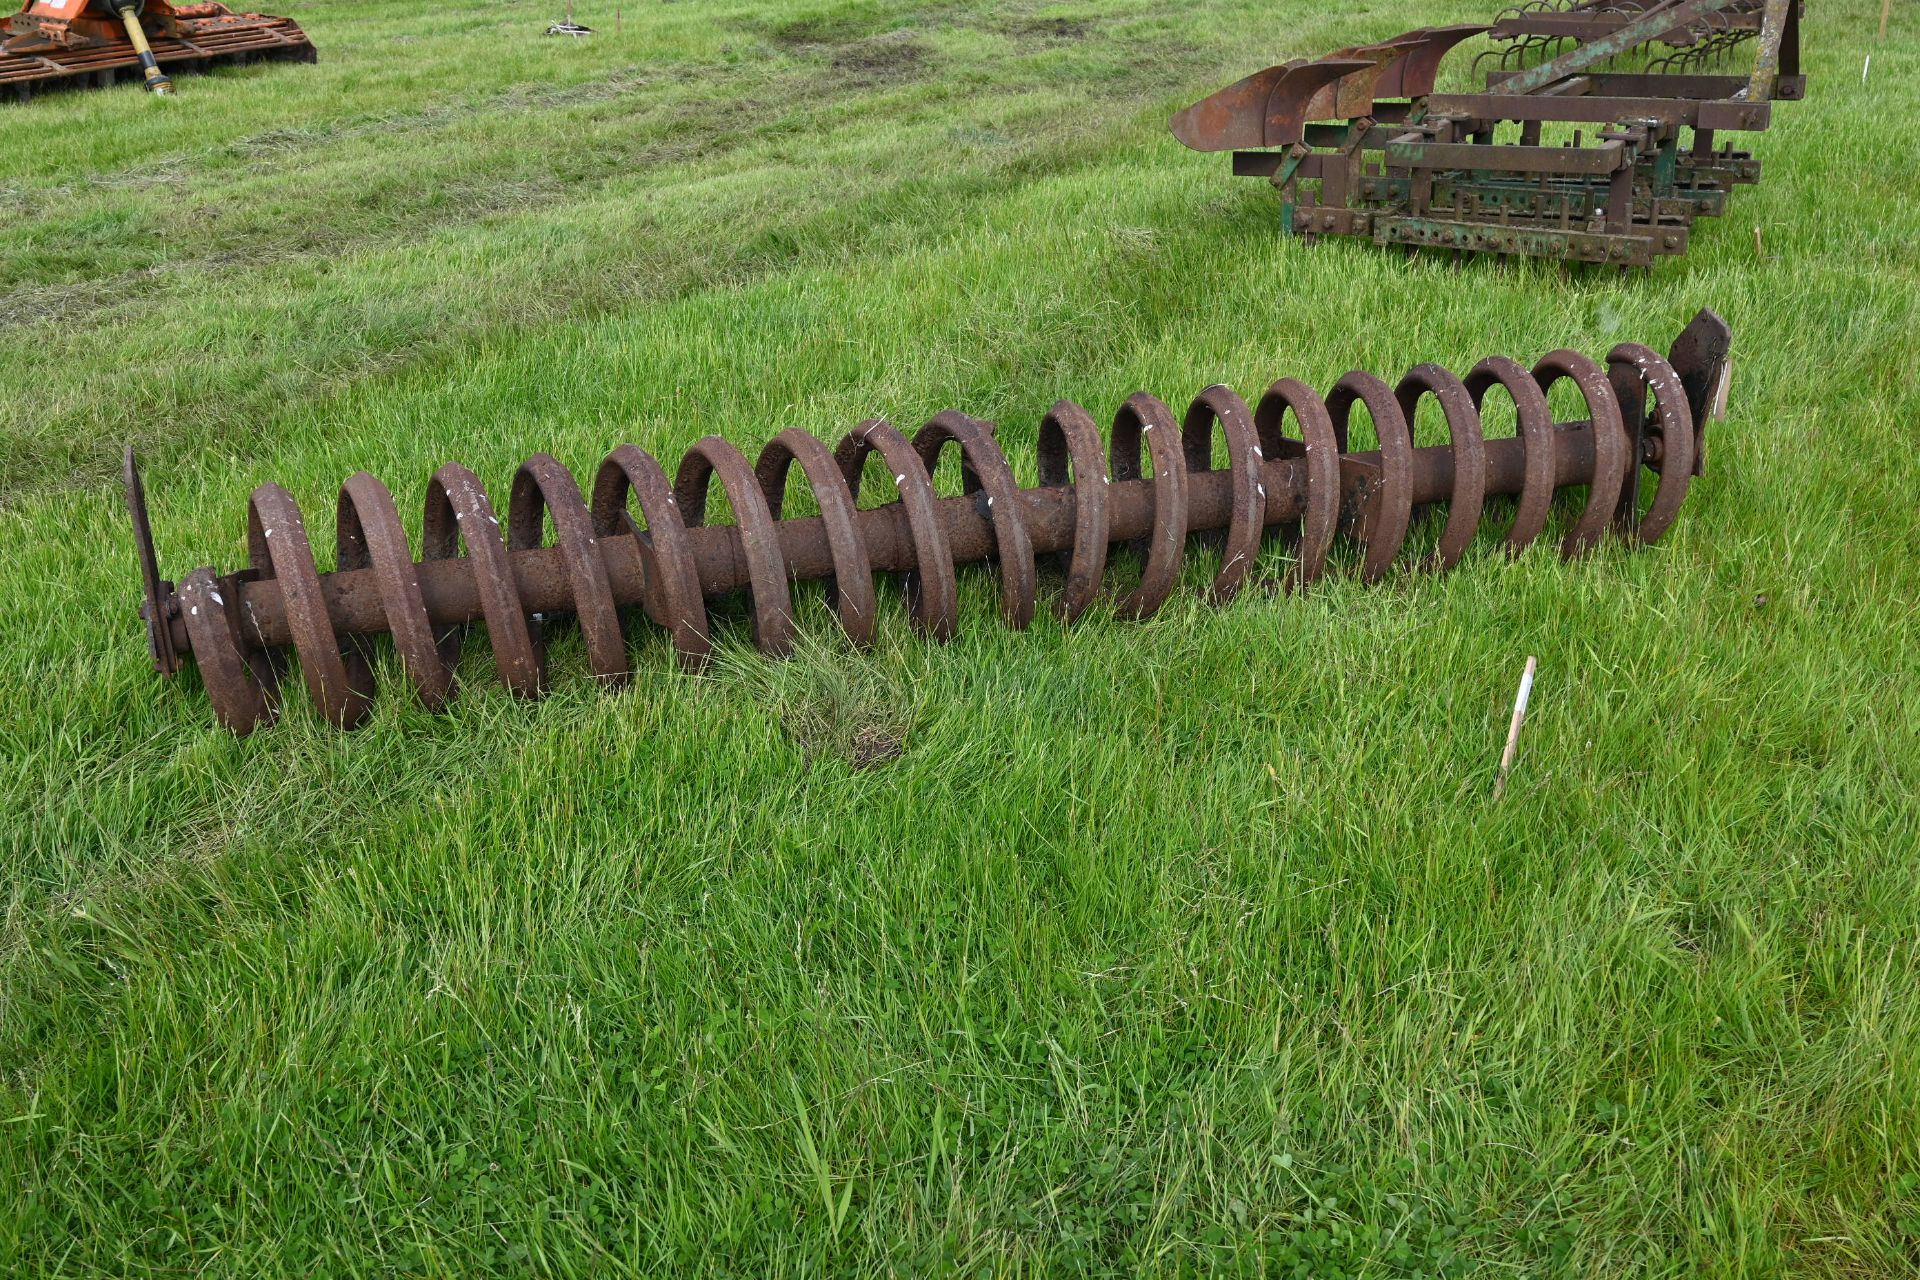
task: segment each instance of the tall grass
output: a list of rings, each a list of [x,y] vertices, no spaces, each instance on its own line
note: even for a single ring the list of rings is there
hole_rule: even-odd
[[[1282,241],[1272,194],[1165,136],[1170,110],[1264,63],[1471,14],[1427,0],[1389,13],[1230,3],[679,3],[575,6],[592,39],[546,41],[539,7],[312,0],[299,8],[323,61],[185,79],[173,103],[125,90],[43,97],[0,130],[0,442],[0,1273],[267,1275],[1035,1274],[1897,1276],[1920,1258],[1920,934],[1916,623],[1920,296],[1916,36],[1903,17],[1860,81],[1876,14],[1861,0],[1815,6],[1806,36],[1813,91],[1756,144],[1768,171],[1680,260],[1628,280],[1555,265],[1415,262],[1358,244]],[[964,574],[961,636],[940,649],[915,641],[890,590],[875,654],[844,654],[817,590],[801,591],[802,656],[766,668],[730,619],[712,678],[674,674],[665,636],[636,627],[634,689],[607,696],[563,637],[547,702],[513,703],[470,643],[450,715],[414,709],[390,660],[370,727],[330,732],[296,693],[281,725],[242,741],[215,730],[196,676],[160,682],[143,656],[132,546],[112,477],[121,443],[141,444],[166,568],[240,564],[248,489],[275,478],[300,497],[323,547],[335,485],[364,467],[413,508],[432,467],[459,458],[497,487],[536,449],[583,470],[623,439],[668,457],[711,430],[752,446],[787,424],[832,437],[874,412],[909,425],[949,405],[994,418],[1027,484],[1040,411],[1064,395],[1106,413],[1141,386],[1175,402],[1217,379],[1249,391],[1284,373],[1327,387],[1342,371],[1667,339],[1703,304],[1736,329],[1733,403],[1679,524],[1656,550],[1503,560],[1486,537],[1456,573],[1203,606],[1208,553],[1156,620],[1002,629],[989,576]],[[1488,800],[1513,685],[1528,652],[1542,671],[1507,798]]]

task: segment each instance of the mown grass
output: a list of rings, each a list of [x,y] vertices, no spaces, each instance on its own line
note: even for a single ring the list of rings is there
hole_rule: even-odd
[[[609,1275],[814,1273],[1887,1276],[1920,1258],[1916,667],[1920,214],[1913,191],[1916,39],[1904,15],[1860,82],[1874,15],[1858,0],[1810,14],[1811,95],[1759,142],[1768,178],[1652,277],[1406,260],[1359,245],[1282,242],[1270,193],[1164,136],[1168,111],[1262,63],[1471,14],[1431,3],[1361,14],[1233,4],[684,3],[578,7],[593,40],[542,41],[543,9],[314,1],[299,8],[324,61],[188,79],[172,104],[124,91],[38,100],[0,133],[0,325],[13,358],[0,368],[0,655],[0,1272],[11,1274]],[[391,663],[372,725],[337,735],[296,696],[282,725],[241,741],[216,731],[196,678],[155,679],[139,639],[133,554],[112,476],[121,442],[141,444],[167,569],[240,563],[249,487],[287,483],[326,544],[334,485],[360,467],[387,478],[412,517],[427,473],[457,457],[497,488],[536,449],[585,471],[622,439],[668,458],[709,430],[751,445],[789,424],[832,437],[871,412],[910,424],[950,404],[996,420],[1027,483],[1038,412],[1062,395],[1106,412],[1139,386],[1176,401],[1209,382],[1305,377],[1670,337],[1703,304],[1736,328],[1734,403],[1680,523],[1656,550],[1505,562],[1485,538],[1456,573],[1205,607],[1198,549],[1183,593],[1154,622],[1001,628],[990,578],[967,575],[959,639],[923,646],[889,592],[877,653],[843,654],[816,591],[802,592],[802,656],[761,665],[732,621],[711,679],[674,674],[664,637],[636,627],[636,688],[608,697],[564,638],[547,702],[512,703],[470,643],[450,715],[411,708]],[[1487,799],[1515,678],[1529,652],[1542,672],[1508,798]]]

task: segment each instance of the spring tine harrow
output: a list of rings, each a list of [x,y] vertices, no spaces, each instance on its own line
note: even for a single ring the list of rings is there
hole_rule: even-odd
[[[1592,550],[1611,530],[1637,545],[1655,542],[1674,520],[1702,456],[1704,427],[1722,383],[1731,333],[1717,315],[1703,309],[1664,356],[1638,343],[1619,343],[1601,361],[1563,348],[1529,366],[1495,355],[1461,375],[1423,363],[1392,384],[1365,372],[1347,373],[1324,397],[1294,378],[1276,380],[1253,405],[1219,384],[1202,390],[1182,413],[1141,391],[1120,406],[1105,442],[1089,412],[1068,400],[1053,405],[1039,425],[1037,487],[1020,488],[990,423],[948,410],[909,436],[879,418],[860,423],[833,448],[798,428],[781,431],[752,459],[718,435],[694,443],[672,473],[634,444],[615,447],[584,486],[551,456],[537,453],[514,473],[503,518],[477,476],[457,463],[440,467],[427,484],[420,559],[413,558],[391,493],[366,472],[348,478],[337,497],[334,571],[321,573],[300,505],[281,485],[261,484],[248,501],[248,568],[231,574],[200,566],[175,585],[160,577],[140,475],[129,447],[124,478],[146,599],[141,609],[156,670],[171,676],[192,655],[220,724],[241,735],[276,717],[292,651],[312,702],[331,725],[353,728],[374,708],[375,635],[387,633],[420,703],[436,711],[452,700],[463,631],[483,622],[501,680],[515,696],[540,697],[547,685],[543,630],[559,614],[576,619],[592,675],[616,687],[633,676],[621,609],[635,607],[668,631],[682,667],[699,670],[712,652],[706,601],[745,589],[756,647],[777,658],[793,645],[792,581],[824,579],[828,604],[856,647],[871,643],[876,613],[873,573],[900,573],[915,630],[941,641],[957,628],[956,565],[988,560],[998,568],[1002,619],[1021,630],[1038,612],[1040,557],[1059,558],[1065,580],[1052,612],[1068,624],[1097,599],[1114,542],[1136,545],[1143,561],[1138,582],[1112,605],[1118,617],[1149,619],[1173,593],[1193,533],[1220,533],[1224,550],[1206,596],[1221,605],[1248,586],[1264,534],[1285,531],[1295,552],[1283,587],[1303,589],[1324,573],[1337,534],[1357,540],[1367,582],[1405,567],[1443,570],[1461,560],[1493,496],[1515,499],[1503,545],[1516,553],[1542,535],[1556,490],[1584,487],[1585,499],[1559,547],[1569,557]],[[1403,550],[1417,511],[1442,502],[1448,510],[1433,553],[1412,566]],[[1418,447],[1409,426],[1423,397],[1439,403],[1450,442]],[[1496,388],[1514,404],[1517,434],[1487,439],[1479,411]],[[1547,392],[1563,379],[1578,388],[1587,417],[1555,423]],[[871,458],[893,479],[891,501],[862,510],[857,499]],[[784,496],[796,466],[820,514],[783,516]],[[959,454],[962,494],[938,497],[932,477],[945,453]],[[1349,450],[1349,425],[1356,404],[1371,418],[1378,448]],[[708,524],[706,502],[716,480],[734,513],[733,525]],[[1215,438],[1225,440],[1226,468],[1212,466]]]
[[[1525,3],[1502,11],[1490,26],[1426,27],[1377,43],[1269,68],[1185,108],[1172,118],[1172,133],[1192,150],[1232,150],[1235,175],[1265,177],[1281,194],[1283,233],[1294,236],[1353,235],[1407,247],[1551,257],[1629,268],[1686,252],[1694,219],[1723,213],[1733,186],[1759,179],[1758,160],[1715,141],[1718,133],[1765,130],[1772,121],[1772,103],[1804,97],[1806,81],[1799,68],[1800,0],[1590,0],[1586,3]],[[1470,64],[1487,78],[1480,93],[1436,93],[1439,62],[1456,44],[1483,32],[1491,41]],[[1706,74],[1740,48],[1755,51],[1749,75]],[[1545,136],[1548,127],[1570,131],[1573,141]]]

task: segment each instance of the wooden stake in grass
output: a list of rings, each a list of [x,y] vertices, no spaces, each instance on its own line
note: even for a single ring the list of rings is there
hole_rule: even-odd
[[[1530,654],[1526,661],[1511,719],[1509,729],[1494,788],[1494,799],[1498,800],[1502,796],[1517,747],[1517,743],[1528,703],[1537,667],[1537,658]]]
[[[1891,6],[1892,0],[1882,0],[1878,38],[1880,42],[1884,43],[1888,35]]]

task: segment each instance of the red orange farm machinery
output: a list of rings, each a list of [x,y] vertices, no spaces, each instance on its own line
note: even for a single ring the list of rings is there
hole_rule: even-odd
[[[167,70],[205,71],[219,65],[241,65],[258,60],[316,61],[316,49],[300,27],[289,18],[234,12],[219,3],[174,3],[169,0],[26,0],[19,12],[6,20],[0,40],[0,98],[26,102],[38,92],[61,87],[105,87],[122,78],[138,78],[155,94],[173,93]]]

